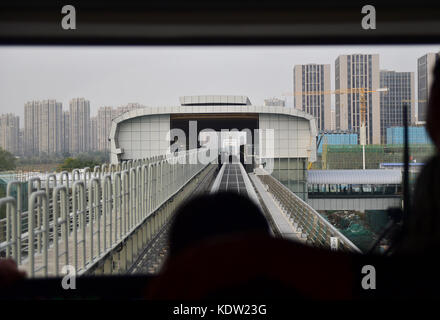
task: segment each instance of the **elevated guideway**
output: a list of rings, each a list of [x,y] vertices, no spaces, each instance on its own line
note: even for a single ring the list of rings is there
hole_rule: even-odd
[[[258,168],[254,170],[254,173],[247,174],[243,166],[240,162],[223,164],[210,191],[212,192],[231,191],[247,196],[257,204],[263,211],[271,227],[271,230],[274,236],[281,237],[291,240],[301,242],[309,245],[355,252],[361,252],[356,246],[310,206],[269,174],[264,169]]]
[[[30,181],[30,194],[27,211],[23,211],[22,203],[15,198],[11,192],[13,186],[19,184],[11,180],[6,197],[0,199],[0,207],[6,207],[6,217],[3,222],[5,239],[0,242],[0,257],[12,257],[30,277],[43,277],[58,276],[66,272],[64,266],[71,266],[78,275],[145,273],[157,273],[167,253],[167,233],[177,207],[185,200],[199,193],[227,191],[236,192],[248,197],[258,205],[266,216],[274,236],[299,241],[312,246],[355,252],[359,252],[358,248],[322,217],[310,206],[262,169],[257,169],[248,175],[241,163],[227,163],[217,172],[218,165],[213,163],[201,164],[197,159],[199,150],[191,150],[182,153],[121,163],[112,167],[104,165],[100,169],[96,168],[93,174],[88,170],[83,170],[83,175],[75,173],[72,181],[55,177],[43,188],[39,177]]]
[[[62,275],[65,266],[72,266],[77,274],[114,274],[127,273],[140,255],[154,243],[168,223],[179,204],[196,190],[200,181],[215,171],[216,165],[210,163],[204,164],[197,161],[200,150],[191,150],[178,153],[125,162],[112,166],[104,165],[92,174],[83,169],[84,175],[76,175],[73,185],[69,184],[69,179],[61,180],[54,176],[51,188],[43,188],[40,178],[35,177],[29,182],[31,191],[27,200],[29,209],[23,213],[21,202],[16,199],[10,191],[17,181],[11,181],[5,198],[0,199],[0,207],[6,207],[6,217],[3,223],[5,239],[0,242],[0,257],[12,257],[21,269],[25,270],[29,277],[46,277]]]

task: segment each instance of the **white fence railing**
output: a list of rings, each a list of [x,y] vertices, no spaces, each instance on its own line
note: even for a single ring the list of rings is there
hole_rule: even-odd
[[[306,234],[308,242],[314,246],[328,248],[332,248],[332,240],[336,241],[336,245],[339,250],[352,252],[361,253],[360,249],[355,245],[308,204],[279,181],[260,168],[259,172],[265,174],[259,174],[258,178],[268,187],[268,191],[279,201],[281,207],[285,210],[287,214],[302,231]]]
[[[0,199],[0,207],[6,206],[6,216],[2,224],[5,229],[5,240],[0,243],[0,257],[11,257],[23,268],[27,269],[29,276],[42,275],[58,275],[63,265],[73,265],[77,272],[85,270],[114,247],[158,208],[178,191],[208,164],[198,161],[199,153],[207,151],[200,149],[116,164],[97,166],[92,172],[90,168],[46,176],[44,188],[40,177],[29,178],[28,189],[28,210],[22,213],[21,184],[17,181],[12,181],[8,184],[6,197]],[[12,187],[16,188],[16,197],[11,196]]]

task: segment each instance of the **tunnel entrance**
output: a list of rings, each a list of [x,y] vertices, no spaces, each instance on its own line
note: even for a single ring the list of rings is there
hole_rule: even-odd
[[[258,114],[246,113],[222,113],[218,114],[172,114],[170,117],[170,129],[180,129],[184,131],[186,136],[186,143],[185,148],[187,151],[190,147],[189,136],[189,125],[190,121],[197,121],[197,137],[199,137],[200,132],[205,129],[211,129],[217,132],[224,130],[236,130],[241,131],[248,128],[251,132],[251,136],[246,135],[245,143],[250,146],[250,139],[252,143],[247,152],[244,145],[239,145],[239,159],[233,159],[241,162],[247,171],[252,171],[254,164],[254,158],[252,157],[251,163],[245,163],[245,159],[246,153],[254,154],[255,130],[259,128],[259,118]],[[199,139],[197,142],[197,149],[201,146]]]

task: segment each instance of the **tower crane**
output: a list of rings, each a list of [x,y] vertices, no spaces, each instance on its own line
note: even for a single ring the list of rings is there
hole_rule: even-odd
[[[360,144],[362,145],[363,159],[363,168],[365,171],[365,155],[366,133],[366,101],[365,94],[367,93],[388,92],[388,88],[379,88],[374,90],[367,88],[348,88],[346,89],[342,89],[322,91],[300,91],[284,94],[282,96],[314,95],[335,94],[359,94],[360,102]],[[308,169],[310,169],[312,163],[309,163]]]

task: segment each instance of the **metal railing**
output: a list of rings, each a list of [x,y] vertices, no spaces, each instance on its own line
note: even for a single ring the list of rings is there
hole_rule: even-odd
[[[155,211],[182,188],[196,175],[209,164],[197,162],[199,150],[189,151],[108,165],[96,166],[92,174],[91,169],[75,170],[70,173],[64,172],[57,176],[52,174],[46,177],[46,184],[44,189],[40,177],[32,177],[28,182],[29,195],[27,212],[22,212],[21,193],[21,185],[16,181],[11,181],[8,185],[7,197],[0,199],[0,207],[6,206],[6,218],[2,221],[5,228],[5,240],[0,243],[0,256],[11,257],[23,268],[27,269],[29,276],[42,275],[58,275],[61,267],[68,264],[73,265],[78,273],[83,272],[118,244],[141,224],[151,220],[151,232],[157,231],[166,222],[162,216],[156,218]],[[17,199],[9,195],[14,185],[17,189]]]
[[[263,173],[256,176],[268,187],[268,191],[273,195],[288,216],[288,218],[293,220],[295,226],[301,229],[301,232],[305,233],[307,237],[307,241],[314,246],[326,248],[332,248],[332,239],[337,242],[338,250],[362,253],[348,238],[347,238],[308,204],[276,179],[260,168]]]

